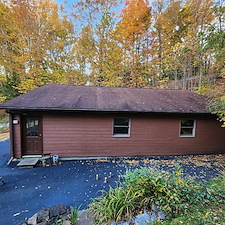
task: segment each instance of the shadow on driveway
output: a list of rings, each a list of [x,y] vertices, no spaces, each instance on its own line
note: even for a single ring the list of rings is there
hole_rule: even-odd
[[[120,158],[105,160],[94,160],[72,161],[63,162],[62,165],[47,167],[38,167],[31,169],[18,169],[14,162],[8,167],[5,163],[9,160],[9,155],[6,150],[6,154],[0,154],[0,176],[3,176],[6,184],[0,187],[0,212],[1,224],[8,225],[12,225],[17,224],[25,219],[30,217],[42,208],[50,207],[61,203],[72,206],[77,206],[82,205],[82,209],[86,208],[91,199],[101,195],[100,190],[108,190],[110,186],[115,187],[118,183],[118,176],[122,174],[128,169],[133,169],[142,166],[147,166],[157,168],[161,170],[174,170],[176,162],[182,166],[184,173],[193,176],[202,181],[208,180],[218,175],[217,168],[221,165],[217,165],[218,157],[224,161],[224,155],[205,156],[207,159],[201,158],[204,156],[199,156],[201,160],[194,161],[197,156],[179,157],[156,157],[134,158]],[[0,151],[5,145],[9,150],[9,141],[4,142],[0,142]],[[108,182],[104,183],[105,176],[108,178]],[[96,180],[96,173],[99,177],[99,180]],[[110,178],[110,171],[112,175]],[[210,163],[208,157],[210,157]]]

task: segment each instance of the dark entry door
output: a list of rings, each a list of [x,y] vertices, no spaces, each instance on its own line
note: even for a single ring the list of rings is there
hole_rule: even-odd
[[[25,117],[24,120],[24,138],[23,155],[38,155],[42,154],[43,150],[42,149],[43,142],[42,144],[42,118],[40,117]]]

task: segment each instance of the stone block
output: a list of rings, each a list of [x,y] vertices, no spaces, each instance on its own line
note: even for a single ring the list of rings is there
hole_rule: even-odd
[[[65,222],[64,220],[62,224],[65,225],[71,225],[71,222],[69,220],[65,220]]]
[[[57,221],[59,218],[60,217],[52,217],[49,219],[47,224],[50,225],[54,225]],[[39,224],[38,223],[38,225],[39,225]]]
[[[50,212],[49,214],[49,210],[50,209],[46,208],[41,210],[37,213],[37,223],[48,221],[50,217],[49,216]]]
[[[44,221],[37,224],[38,225],[48,225],[48,222],[46,221]]]
[[[142,225],[146,225],[150,223],[152,221],[151,218],[148,213],[145,212],[145,213],[137,215],[135,218],[135,224]]]
[[[36,212],[33,216],[28,219],[27,224],[30,225],[37,225],[37,214]]]
[[[69,206],[65,206],[64,204],[61,204],[54,206],[51,208],[50,209],[50,218],[53,217],[57,217],[58,215],[62,215],[68,212],[68,211],[70,212],[71,210]]]

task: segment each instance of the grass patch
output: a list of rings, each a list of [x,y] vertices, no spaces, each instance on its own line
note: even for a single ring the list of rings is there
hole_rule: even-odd
[[[110,188],[109,192],[105,193],[104,197],[94,199],[90,206],[91,211],[95,212],[94,213],[93,218],[95,218],[96,222],[95,224],[101,224],[105,222],[115,221],[116,223],[123,219],[124,218],[132,218],[136,212],[134,211],[141,207],[139,207],[139,201],[141,198],[141,192],[139,191],[134,191],[131,189],[127,190],[122,187],[115,188],[117,189]]]
[[[159,171],[149,168],[145,167],[131,171],[128,171],[124,176],[124,180],[118,188],[110,188],[109,192],[105,192],[103,196],[92,201],[90,208],[94,213],[95,224],[109,223],[113,221],[117,222],[121,220],[129,220],[139,212],[145,210],[150,211],[156,206],[166,214],[166,220],[154,222],[157,224],[210,224],[225,224],[224,221],[225,210],[224,206],[225,202],[225,172],[221,171],[221,176],[203,184],[195,181],[190,178],[184,178],[181,170],[178,166],[175,171],[171,173],[164,171]]]
[[[81,205],[79,207],[75,206],[77,205],[75,204],[74,208],[71,208],[71,212],[70,219],[71,225],[76,225],[78,218],[78,213],[80,209]]]

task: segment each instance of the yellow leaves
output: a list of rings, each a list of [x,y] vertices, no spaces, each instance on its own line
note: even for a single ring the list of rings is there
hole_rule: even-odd
[[[33,79],[28,79],[21,81],[21,82],[19,87],[15,87],[15,89],[18,89],[20,93],[25,93],[30,90],[32,90],[38,87],[35,83],[35,80]]]
[[[7,84],[11,85],[11,77],[17,77],[12,83],[22,93],[46,83],[66,83],[117,86],[169,88],[194,88],[199,79],[200,70],[203,75],[202,80],[206,82],[205,75],[212,73],[219,74],[224,65],[222,48],[220,56],[214,49],[207,45],[207,36],[211,34],[210,30],[219,17],[213,21],[212,18],[220,12],[211,13],[215,6],[211,5],[212,0],[199,0],[173,1],[155,0],[151,1],[143,0],[126,0],[118,21],[118,8],[122,8],[118,0],[77,0],[72,10],[75,17],[69,17],[66,12],[58,13],[58,6],[54,0],[8,0],[9,7],[0,3],[0,65],[4,67],[9,80]],[[221,90],[215,90],[219,95],[219,99],[224,101],[224,95]],[[208,90],[208,85],[200,90],[205,94]],[[213,32],[219,29],[220,25],[213,27]],[[221,73],[221,77],[225,78],[225,69]],[[4,77],[0,77],[0,82],[6,82]],[[205,41],[200,43],[200,38]],[[72,18],[73,24],[68,18]],[[217,47],[217,38],[215,38],[216,45]]]
[[[0,83],[4,83],[5,81],[5,76],[2,74],[0,74]]]
[[[169,81],[169,77],[166,77],[164,78],[159,81],[160,83],[164,83]]]
[[[221,77],[224,78],[225,78],[225,69],[223,69],[220,74]]]
[[[169,77],[166,77],[159,80],[159,86],[158,84],[157,88],[162,89],[166,88],[169,81]]]
[[[225,127],[225,80],[223,79],[221,79],[217,81],[215,86],[214,87],[214,88],[209,89],[206,93],[210,99],[211,100],[208,106],[209,106],[210,109],[212,113],[217,114],[217,115],[219,118],[220,122],[222,122],[222,127]]]
[[[6,99],[6,97],[4,97],[0,96],[0,103],[4,102]]]
[[[56,83],[60,83],[61,84],[66,83],[66,79],[64,75],[66,74],[62,74],[62,72],[56,70],[51,73],[53,74],[50,74],[49,78],[50,78],[52,82],[58,84]]]
[[[122,20],[118,23],[117,28],[117,29],[121,36],[123,38],[127,41],[132,41],[140,39],[140,38],[145,32],[150,24],[151,15],[150,12],[150,7],[148,7],[148,5],[146,1],[142,0],[129,0],[131,1],[126,1],[126,6],[122,11]]]
[[[33,0],[15,1],[9,0],[8,3],[9,8],[2,4],[0,4],[0,13],[1,17],[0,24],[1,33],[0,38],[2,45],[0,45],[0,65],[5,69],[5,74],[9,78],[6,85],[10,85],[21,93],[24,93],[35,88],[47,83],[66,83],[67,79],[65,76],[67,67],[64,65],[70,61],[71,56],[68,55],[68,46],[72,37],[73,27],[72,23],[64,17],[62,20],[59,16],[57,4],[52,0]],[[5,77],[0,75],[0,82],[5,81]],[[1,36],[2,32],[5,36]]]

